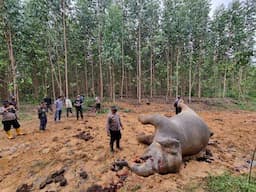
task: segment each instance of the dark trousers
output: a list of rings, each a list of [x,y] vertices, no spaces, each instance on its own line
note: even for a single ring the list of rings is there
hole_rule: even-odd
[[[73,114],[72,113],[72,108],[66,108],[66,113],[67,117],[69,117],[69,113]]]
[[[41,118],[40,119],[40,125],[39,129],[41,130],[45,130],[47,122],[47,118],[45,117]]]
[[[99,113],[101,106],[101,104],[99,103],[97,103],[95,107],[97,113],[98,111]]]
[[[56,110],[55,115],[54,121],[55,119],[55,121],[59,120],[60,122],[61,118],[62,110]]]
[[[83,112],[82,107],[76,107],[76,111],[77,121],[79,118],[79,113],[82,120],[83,118]]]
[[[114,150],[113,146],[115,141],[116,141],[116,146],[119,150],[120,148],[120,144],[121,134],[120,130],[116,131],[114,131],[110,130],[110,147],[112,152]]]
[[[18,121],[17,120],[16,118],[15,120],[3,121],[2,121],[4,129],[6,132],[10,130],[11,129],[11,125],[12,126],[16,129],[20,127],[20,125]]]
[[[180,113],[182,109],[180,107],[176,107],[176,114]]]

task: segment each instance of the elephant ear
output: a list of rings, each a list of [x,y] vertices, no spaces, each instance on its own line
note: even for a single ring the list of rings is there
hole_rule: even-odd
[[[181,153],[181,146],[180,141],[174,138],[166,138],[162,139],[157,139],[156,142],[157,142],[161,145],[162,149],[168,153],[175,155],[179,153],[180,151]]]

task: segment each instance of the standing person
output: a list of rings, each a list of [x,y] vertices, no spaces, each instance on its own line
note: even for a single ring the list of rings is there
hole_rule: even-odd
[[[178,106],[178,104],[181,98],[182,97],[178,96],[175,101],[174,104],[175,109],[176,113],[176,114],[180,113],[182,109]]]
[[[4,101],[3,106],[0,110],[0,114],[3,116],[2,120],[4,131],[6,132],[8,139],[12,139],[14,138],[10,132],[12,125],[16,130],[17,135],[24,135],[24,133],[22,133],[20,129],[20,125],[17,119],[16,110],[13,105],[9,105],[11,104],[7,101]]]
[[[95,105],[96,113],[100,111],[101,106],[101,102],[98,96],[95,98]]]
[[[110,136],[110,148],[111,152],[114,152],[114,150],[113,146],[115,141],[116,141],[116,147],[117,149],[121,149],[120,145],[121,133],[121,129],[123,129],[123,128],[120,117],[117,113],[117,108],[116,106],[112,106],[111,108],[111,112],[108,115],[107,119],[107,123],[106,127],[107,135]]]
[[[44,131],[46,127],[47,121],[47,107],[45,102],[41,102],[41,103],[38,109],[38,117],[40,120],[40,125],[39,130],[40,130]]]
[[[65,99],[66,112],[66,116],[69,117],[69,113],[73,114],[72,113],[72,103],[70,99],[68,98]]]
[[[54,118],[55,122],[62,120],[61,119],[62,110],[63,106],[63,97],[61,96],[59,96],[57,100],[55,102],[56,111],[55,112],[55,117]]]
[[[83,103],[79,94],[74,102],[74,104],[76,111],[77,121],[79,118],[79,113],[82,120],[83,118],[83,108],[82,107]]]
[[[46,97],[43,99],[46,104],[47,109],[47,113],[49,110],[50,108],[51,113],[53,111],[52,108],[52,99],[50,97]]]

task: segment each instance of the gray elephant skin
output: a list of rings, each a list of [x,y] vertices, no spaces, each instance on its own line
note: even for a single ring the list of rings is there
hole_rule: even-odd
[[[204,121],[191,109],[181,100],[178,105],[182,108],[182,112],[170,118],[160,115],[156,114],[152,115],[143,115],[139,116],[139,121],[143,124],[152,124],[155,128],[155,133],[153,137],[149,136],[141,137],[139,139],[140,141],[147,140],[144,143],[150,144],[140,159],[141,161],[139,162],[128,164],[128,166],[132,171],[138,175],[143,176],[148,176],[157,173],[161,174],[174,173],[179,172],[182,162],[182,157],[194,155],[198,153],[207,146],[211,133],[208,127]]]

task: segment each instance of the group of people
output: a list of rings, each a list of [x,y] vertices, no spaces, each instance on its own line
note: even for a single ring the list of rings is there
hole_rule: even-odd
[[[69,98],[64,98],[63,96],[59,96],[55,101],[54,103],[55,109],[54,120],[55,122],[59,122],[61,120],[63,107],[65,106],[66,108],[66,117],[69,117],[71,113],[72,115],[73,113],[72,108],[75,107],[76,113],[76,117],[78,121],[80,117],[82,120],[84,117],[83,113],[83,109],[84,97],[80,95],[77,95],[76,99],[72,102]],[[50,109],[51,112],[53,112],[52,106],[52,102],[51,98],[47,97],[45,97],[38,108],[38,117],[40,120],[40,130],[45,130],[47,122],[47,113]],[[99,97],[96,97],[95,100],[96,104],[95,105],[96,111],[100,110],[100,101]]]
[[[110,137],[110,151],[114,153],[114,143],[116,143],[116,148],[121,151],[120,143],[121,135],[121,131],[123,128],[119,114],[117,112],[118,110],[116,106],[110,106],[110,112],[107,117],[106,128],[107,135]],[[2,119],[3,126],[8,138],[12,139],[13,137],[10,131],[12,125],[16,129],[17,135],[23,135],[20,129],[20,125],[18,121],[17,112],[16,114],[17,107],[16,102],[10,101],[4,101],[3,106],[0,110],[0,113],[3,117],[3,121]],[[72,109],[73,105],[75,105],[77,121],[79,118],[83,119],[83,97],[78,95],[72,104],[71,100],[69,98],[65,98],[60,95],[54,103],[55,107],[55,113],[54,118],[55,122],[60,121],[61,119],[62,109],[65,104],[66,108],[66,114],[68,118],[70,112],[72,115]],[[38,108],[38,117],[40,120],[40,124],[39,129],[43,131],[46,129],[47,119],[47,114],[48,110],[53,111],[52,106],[52,102],[50,98],[45,98],[40,104]],[[176,110],[176,114],[181,113],[181,108],[177,105],[181,98],[179,95],[174,102],[174,106]],[[100,110],[100,100],[97,96],[95,99],[95,106],[96,110]]]

